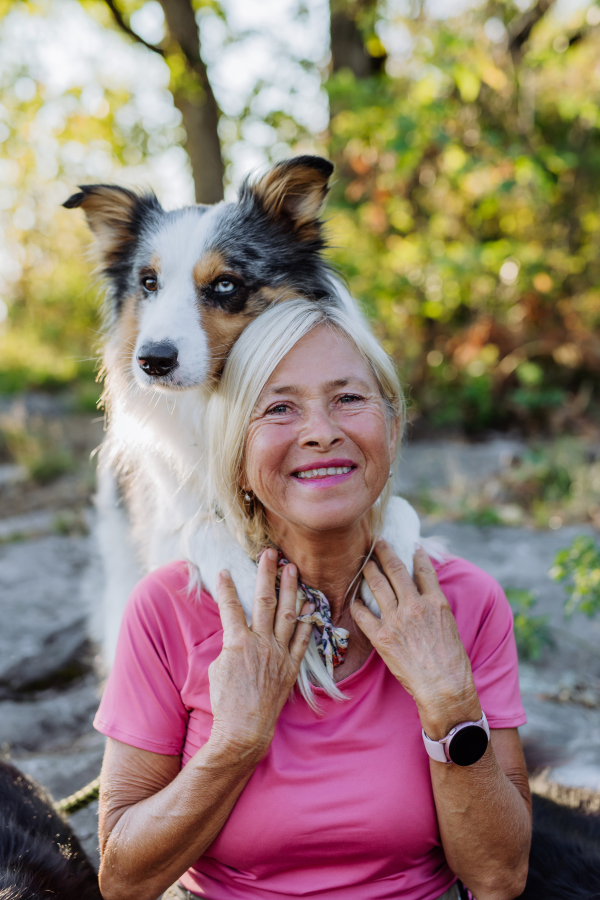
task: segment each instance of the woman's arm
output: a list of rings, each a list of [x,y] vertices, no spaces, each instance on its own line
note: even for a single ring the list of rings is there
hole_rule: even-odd
[[[243,759],[230,748],[209,740],[180,772],[180,758],[152,753],[109,739],[106,748],[101,777],[100,820],[100,840],[101,862],[99,877],[101,891],[105,900],[154,900],[196,861],[217,836],[258,762],[252,753]]]
[[[358,600],[352,607],[353,618],[380,654],[388,667],[415,700],[423,728],[428,736],[436,741],[444,737],[455,724],[481,719],[481,710],[474,683],[470,662],[460,639],[452,611],[441,591],[431,562],[422,549],[415,556],[415,582],[411,579],[405,567],[385,542],[377,544],[377,553],[383,572],[371,561],[365,568],[365,577],[380,606],[382,616],[379,620]],[[531,830],[531,808],[525,767],[516,728],[493,732],[489,747],[480,761],[467,767],[430,761],[433,790],[442,841],[449,865],[478,900],[511,900],[522,892],[526,880]]]
[[[104,900],[154,900],[197,860],[218,835],[243,788],[270,746],[279,714],[295,682],[313,627],[309,624],[296,624],[297,571],[289,564],[282,575],[278,604],[275,595],[276,551],[266,551],[259,564],[252,628],[248,628],[230,576],[222,573],[218,588],[218,602],[223,628],[223,650],[209,668],[210,694],[213,724],[209,739],[180,772],[180,758],[139,750],[111,739],[108,743],[101,777],[100,822],[100,885]]]

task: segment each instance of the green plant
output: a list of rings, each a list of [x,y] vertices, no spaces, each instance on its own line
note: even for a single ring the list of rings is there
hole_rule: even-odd
[[[558,551],[555,557],[554,564],[549,573],[551,578],[558,583],[564,583],[567,596],[564,608],[567,619],[577,611],[583,612],[591,619],[600,609],[600,547],[593,537],[581,535],[574,539],[570,547]]]
[[[42,450],[39,453],[28,461],[27,468],[31,478],[39,484],[48,484],[65,474],[73,469],[74,462],[71,456],[67,451],[60,449]]]
[[[480,527],[487,527],[491,526],[504,525],[505,523],[497,510],[493,506],[485,505],[475,509],[472,509],[465,513],[462,520],[467,523]]]
[[[514,619],[514,632],[519,655],[522,660],[535,661],[539,659],[543,650],[547,646],[553,646],[554,642],[550,628],[548,615],[533,616],[530,612],[538,602],[531,591],[514,588],[507,588],[505,592],[513,611]]]

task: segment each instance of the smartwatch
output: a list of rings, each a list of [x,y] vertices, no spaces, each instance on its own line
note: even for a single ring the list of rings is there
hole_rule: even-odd
[[[463,722],[453,727],[446,736],[438,741],[430,739],[422,729],[422,735],[426,751],[431,758],[441,763],[452,763],[464,767],[469,766],[481,759],[487,748],[490,737],[490,731],[485,714],[482,712],[481,720]]]

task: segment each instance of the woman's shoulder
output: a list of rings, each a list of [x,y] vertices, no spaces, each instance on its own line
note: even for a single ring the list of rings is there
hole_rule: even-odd
[[[463,558],[450,554],[445,554],[440,560],[432,559],[440,584],[460,590],[475,590],[483,595],[495,595],[503,593],[502,588],[494,577],[473,563]]]
[[[201,587],[195,568],[185,560],[177,560],[155,569],[140,580],[131,593],[125,612],[125,619],[130,626],[135,624],[147,630],[171,636],[178,632],[187,642],[195,643],[209,636],[221,627],[218,607],[210,594]]]
[[[512,620],[511,610],[502,587],[494,577],[476,565],[463,558],[451,555],[447,555],[439,561],[433,560],[441,590],[446,597],[459,624],[470,621],[471,626],[479,626],[489,619],[494,620],[500,628],[504,629]]]

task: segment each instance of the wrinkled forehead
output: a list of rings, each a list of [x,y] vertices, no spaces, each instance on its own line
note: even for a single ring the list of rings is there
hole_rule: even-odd
[[[373,370],[350,336],[326,323],[320,323],[299,339],[280,361],[264,383],[259,399],[285,394],[299,397],[320,394],[324,395],[339,388],[350,387],[368,392],[380,394],[380,388]]]

